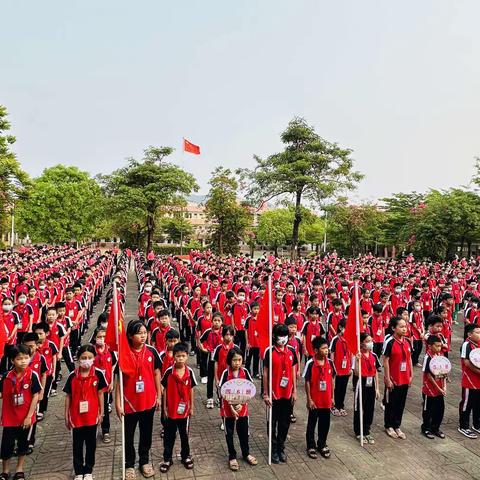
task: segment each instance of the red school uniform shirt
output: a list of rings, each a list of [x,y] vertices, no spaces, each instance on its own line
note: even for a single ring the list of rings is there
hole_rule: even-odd
[[[369,319],[368,323],[372,334],[372,339],[374,343],[383,343],[385,337],[384,330],[384,320],[381,314],[377,315],[378,314],[373,314]]]
[[[45,357],[38,352],[38,349],[33,355],[30,360],[29,366],[38,376],[40,380],[42,376],[45,373],[47,373],[48,369],[46,362]]]
[[[128,414],[152,409],[155,406],[157,395],[154,378],[156,369],[160,370],[161,367],[159,355],[155,348],[149,345],[144,345],[140,351],[130,350],[135,366],[135,373],[132,375],[123,374],[124,386],[124,399],[125,413]]]
[[[232,348],[236,346],[233,342],[227,345],[222,341],[215,349],[213,354],[213,358],[214,362],[217,362],[217,373],[219,378],[223,371],[227,368],[227,364],[226,360],[228,353]]]
[[[71,396],[70,402],[70,406],[68,414],[71,426],[75,428],[90,426],[97,424],[99,411],[99,405],[98,392],[104,390],[107,386],[105,378],[101,371],[93,366],[85,377],[81,376],[78,368],[70,373],[64,386],[63,391]]]
[[[245,302],[241,303],[237,302],[238,303],[233,304],[231,308],[231,312],[233,320],[233,324],[236,331],[241,331],[245,330],[245,323],[249,313],[249,306]]]
[[[173,354],[171,355],[166,351],[162,351],[159,356],[161,365],[160,372],[161,370],[161,376],[163,377],[167,369],[173,366],[175,361]]]
[[[237,376],[234,376],[232,369],[228,366],[223,372],[220,378],[219,387],[220,388],[228,381],[234,379],[246,379],[253,383],[253,381],[250,374],[245,367],[241,367],[238,372]],[[231,418],[234,416],[229,405],[227,401],[222,398],[221,403],[220,415],[223,417]],[[239,417],[244,417],[248,416],[248,403],[242,405],[241,409],[237,413]]]
[[[6,328],[8,337],[10,337],[11,336],[13,331],[18,324],[19,322],[19,318],[17,313],[12,311],[11,311],[7,313],[3,313],[3,316],[4,324]],[[10,339],[7,343],[7,344],[14,345],[16,344],[16,335]]]
[[[54,371],[54,356],[59,352],[54,342],[46,340],[43,344],[38,346],[38,352],[45,357],[47,368],[47,376],[53,375]]]
[[[410,314],[409,319],[411,336],[413,340],[421,340],[421,335],[424,331],[423,323],[424,319],[423,315],[421,311],[412,311]]]
[[[270,352],[271,350],[272,362],[272,398],[275,400],[285,398],[291,399],[293,388],[293,384],[294,366],[297,365],[297,357],[294,349],[289,345],[287,345],[282,349],[276,346],[267,348],[264,355],[263,364],[267,371],[270,367]]]
[[[462,377],[461,384],[462,388],[475,389],[475,390],[480,389],[480,373],[475,372],[469,369],[465,364],[465,360],[469,360],[469,356],[471,351],[479,347],[473,342],[467,339],[462,345],[461,350],[461,356],[460,354],[462,369]]]
[[[217,330],[210,328],[205,331],[201,336],[199,340],[203,347],[209,351],[210,355],[210,360],[213,361],[213,355],[216,348],[221,342],[222,344],[222,339],[221,328]]]
[[[196,329],[198,333],[200,336],[208,329],[212,327],[212,314],[208,315],[208,316],[204,314],[199,317],[197,323]]]
[[[285,306],[282,301],[273,300],[273,317],[274,325],[278,323],[279,324],[283,324],[285,323],[286,315],[286,311]]]
[[[324,335],[323,325],[318,321],[314,324],[310,321],[306,321],[301,332],[304,337],[304,346],[309,356],[313,356],[314,352],[313,353],[312,340],[316,337]]]
[[[2,409],[2,427],[20,427],[23,423],[26,417],[34,395],[38,393],[42,390],[38,375],[28,366],[21,376],[17,377],[15,369],[12,369],[0,379],[0,390],[2,393],[3,402]],[[34,412],[31,419],[32,425],[36,422],[36,412]]]
[[[151,338],[151,341],[154,346],[159,353],[165,350],[166,346],[166,336],[167,332],[173,328],[169,324],[168,326],[164,328],[158,327],[153,330]]]
[[[390,378],[394,385],[408,385],[412,376],[411,353],[411,346],[409,341],[405,338],[401,341],[397,340],[393,335],[385,342],[383,355],[389,358],[390,374]]]
[[[305,382],[309,382],[310,388],[310,395],[316,409],[328,409],[332,408],[333,379],[335,375],[335,369],[332,361],[326,358],[325,358],[322,366],[317,359],[313,358],[306,363],[303,375]]]
[[[259,348],[258,339],[257,322],[257,318],[251,315],[246,319],[245,325],[245,329],[247,333],[247,338],[248,344],[250,348]]]
[[[366,353],[361,352],[361,373],[362,379],[366,379],[370,377],[375,377],[377,372],[381,365],[377,356],[374,352],[370,351],[367,357]],[[373,381],[369,381],[365,381],[366,386],[375,386]],[[354,368],[358,360],[353,356],[353,366]]]
[[[23,305],[17,304],[14,308],[14,312],[16,312],[18,316],[18,332],[27,332],[30,320],[30,317],[33,313],[32,307],[27,303]]]
[[[169,419],[183,419],[190,416],[191,408],[191,389],[197,385],[197,383],[194,372],[190,367],[186,366],[183,376],[180,377],[174,365],[166,370],[161,382],[165,390],[164,394],[167,398],[167,414]]]
[[[352,367],[352,356],[348,349],[347,341],[342,336],[336,335],[332,340],[329,348],[331,353],[331,358],[335,367],[336,374],[340,376],[349,375],[351,371]]]
[[[442,395],[439,391],[437,387],[443,389],[444,387],[445,377],[435,376],[430,369],[430,364],[431,360],[437,356],[432,354],[431,352],[427,351],[424,357],[423,365],[422,370],[423,374],[422,385],[422,393],[428,396],[432,397],[436,397]],[[434,378],[433,382],[429,377],[429,373]]]
[[[109,347],[106,344],[102,352],[99,350],[98,346],[95,346],[96,354],[94,361],[94,366],[100,370],[104,374],[107,385],[110,385],[112,381],[114,368],[116,363],[116,354],[110,351]]]

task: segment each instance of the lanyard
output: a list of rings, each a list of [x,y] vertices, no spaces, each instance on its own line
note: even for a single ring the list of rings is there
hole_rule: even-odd
[[[364,361],[366,367],[368,371],[368,373],[374,373],[375,369],[372,361],[370,360],[374,358],[370,353],[368,357],[362,353],[361,352],[361,357]],[[363,370],[362,368],[362,372],[363,374]]]
[[[80,375],[80,373],[79,369],[77,369],[76,374],[77,379],[80,383],[80,401],[85,401],[87,397],[88,393],[89,389],[90,390],[93,383],[94,378],[94,374],[93,373],[95,368],[96,367],[92,366],[88,373],[88,375],[84,377]]]
[[[314,366],[318,369],[319,373],[319,378],[324,381],[326,368],[327,367],[328,361],[327,359],[324,359],[324,365],[320,365],[319,361],[316,358],[314,361]]]
[[[285,350],[279,350],[278,347],[274,347],[276,352],[281,356],[281,361],[280,359],[281,365],[282,374],[284,377],[286,370],[286,348],[283,349]]]
[[[140,373],[141,373],[141,369],[144,363],[144,360],[146,351],[146,347],[144,344],[141,352],[136,352],[131,350],[131,352],[135,365],[136,377],[139,381],[140,380],[142,379]]]
[[[402,361],[405,362],[406,362],[406,358],[407,356],[405,351],[405,347],[406,343],[405,340],[400,341],[394,337],[394,340],[401,346],[402,350]]]
[[[188,378],[190,377],[189,372],[187,367],[185,367],[185,370],[184,377],[187,376],[185,380],[178,375],[175,368],[173,368],[173,370],[172,374],[174,379],[176,383],[177,389],[178,394],[182,402],[186,402],[185,394],[185,390],[184,386],[186,386],[188,382]]]
[[[13,384],[13,388],[14,394],[18,395],[23,389],[25,382],[25,378],[28,372],[26,369],[25,372],[17,379],[15,372],[11,378]]]

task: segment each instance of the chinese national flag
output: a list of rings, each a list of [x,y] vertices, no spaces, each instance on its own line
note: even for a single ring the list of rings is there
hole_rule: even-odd
[[[185,152],[188,152],[196,155],[200,155],[200,147],[192,143],[185,139],[183,139],[183,143],[184,143],[183,147]]]
[[[355,283],[354,289],[352,297],[349,308],[347,320],[344,335],[349,351],[355,356],[358,352],[358,338],[360,334],[363,330],[363,322],[361,322],[359,317],[360,315],[359,299],[358,288],[358,284]]]
[[[267,288],[260,304],[260,308],[257,319],[257,338],[262,358],[265,351],[271,344],[271,339],[270,322],[272,322],[272,328],[273,326],[273,309],[272,286],[271,277],[269,277]]]
[[[130,376],[134,375],[136,371],[136,367],[130,348],[127,338],[125,328],[123,315],[120,303],[117,296],[115,296],[117,303],[118,320],[115,317],[115,309],[113,304],[109,317],[107,327],[105,342],[112,351],[116,351],[118,354],[118,358],[119,366],[122,372]],[[118,327],[118,346],[116,340],[116,330]]]

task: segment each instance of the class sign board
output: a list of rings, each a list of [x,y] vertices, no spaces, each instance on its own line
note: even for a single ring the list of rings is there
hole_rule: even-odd
[[[434,376],[440,377],[447,376],[451,369],[451,363],[448,358],[439,355],[432,358],[430,362],[430,369]]]
[[[246,379],[231,379],[223,384],[221,388],[221,396],[228,402],[232,404],[243,404],[249,401],[255,396],[256,392],[256,388],[254,384],[250,381]]]

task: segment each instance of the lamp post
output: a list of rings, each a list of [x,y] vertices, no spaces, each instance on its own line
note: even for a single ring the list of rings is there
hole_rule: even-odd
[[[323,249],[323,253],[326,253],[327,243],[327,212],[325,209],[324,214],[324,234]]]
[[[12,250],[13,252],[14,242],[14,228],[15,224],[14,209],[14,204],[12,201],[11,210],[11,226],[10,243],[10,247]]]

